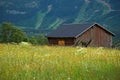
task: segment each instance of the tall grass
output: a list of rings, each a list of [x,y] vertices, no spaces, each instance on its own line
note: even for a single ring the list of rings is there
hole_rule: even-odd
[[[68,47],[48,46],[40,46],[20,45],[10,45],[0,44],[0,80],[120,80],[120,52],[119,50],[103,48],[82,48]]]

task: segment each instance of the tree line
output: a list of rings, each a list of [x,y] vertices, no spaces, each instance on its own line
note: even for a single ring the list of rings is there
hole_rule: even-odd
[[[18,44],[22,42],[28,42],[34,45],[46,45],[48,42],[46,37],[41,34],[36,35],[32,36],[27,36],[27,34],[21,29],[15,26],[11,23],[5,22],[4,22],[0,24],[0,43],[13,43],[13,42]]]

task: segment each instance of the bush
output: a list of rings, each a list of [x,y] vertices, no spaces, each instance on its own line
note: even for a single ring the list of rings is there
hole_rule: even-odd
[[[0,39],[1,37],[0,41],[3,43],[8,43],[12,42],[19,43],[25,40],[27,37],[25,33],[26,32],[24,32],[20,29],[16,27],[14,27],[14,25],[12,23],[4,22],[0,25]]]
[[[36,38],[39,45],[44,45],[48,44],[48,41],[46,37],[41,34],[37,35],[37,38]]]
[[[35,36],[29,37],[29,42],[34,45],[47,45],[48,43],[47,38],[45,37],[41,34]]]
[[[32,36],[28,38],[25,32],[20,29],[16,27],[11,23],[5,22],[3,22],[0,26],[0,42],[5,43],[12,43],[10,42],[18,43],[25,42],[29,42],[34,45],[46,45],[48,43],[47,38],[40,34],[35,36]]]
[[[31,37],[29,37],[29,42],[34,45],[37,45],[38,43],[35,37],[33,36]]]

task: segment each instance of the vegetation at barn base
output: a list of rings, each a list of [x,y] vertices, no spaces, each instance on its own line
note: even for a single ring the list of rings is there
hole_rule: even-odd
[[[90,48],[70,47],[48,46],[38,46],[26,45],[22,45],[0,44],[0,80],[119,80],[120,78],[120,50],[103,48]]]
[[[48,43],[48,41],[46,37],[45,38],[42,34],[38,34],[40,35],[37,35],[29,37],[29,41],[28,42],[32,43],[34,45],[47,45]]]
[[[115,49],[120,49],[120,40],[114,40],[113,45],[113,47],[117,48]]]
[[[3,22],[0,26],[0,42],[3,43],[13,43],[14,42],[15,43],[28,42],[35,45],[43,45],[47,44],[47,40],[44,36],[40,34],[40,35],[33,36],[31,37],[32,36],[28,37],[27,35],[23,30],[16,27],[11,23],[5,22]]]

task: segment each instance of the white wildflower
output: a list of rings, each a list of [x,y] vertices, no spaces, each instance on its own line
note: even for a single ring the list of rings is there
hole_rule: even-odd
[[[34,77],[33,77],[33,80],[37,79]]]
[[[82,48],[78,49],[75,53],[75,55],[84,54],[82,53],[87,53],[87,49],[85,48]]]
[[[100,54],[104,53],[103,52],[104,47],[103,49],[103,47],[99,47],[96,51],[98,51],[95,53]]]
[[[70,76],[69,78],[68,76],[68,80],[71,80]]]
[[[49,57],[50,55],[51,54],[46,54],[45,57]]]

